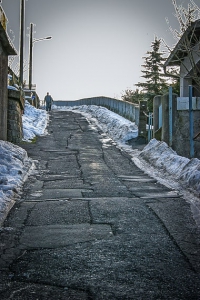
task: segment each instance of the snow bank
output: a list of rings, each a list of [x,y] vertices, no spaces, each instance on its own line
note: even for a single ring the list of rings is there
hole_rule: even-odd
[[[20,188],[22,185],[32,164],[31,160],[29,159],[25,150],[9,142],[4,141],[0,140],[0,216],[10,205],[10,203],[19,192]]]
[[[103,107],[94,105],[86,105],[71,107],[60,107],[53,105],[52,107],[53,109],[64,110],[75,110],[82,113],[85,113],[88,118],[95,118],[98,122],[99,127],[111,138],[115,141],[125,142],[130,139],[134,138],[138,136],[138,128],[134,123]]]
[[[168,174],[173,176],[175,180],[181,181],[184,186],[196,192],[200,196],[200,160],[196,158],[190,159],[180,156],[168,146],[165,142],[157,141],[156,139],[152,139],[149,143],[141,152],[138,157],[143,159],[164,173],[168,173]]]
[[[34,165],[31,159],[29,159],[25,150],[18,146],[11,143],[0,140],[0,223],[2,222],[6,214],[14,203],[14,199],[16,199],[20,192],[20,188],[27,177],[31,169]],[[22,116],[23,126],[23,133],[24,135],[23,140],[28,142],[36,136],[44,134],[47,124],[48,116],[45,110],[37,109],[31,105],[26,101],[24,115]]]
[[[9,86],[6,87],[10,90],[18,90],[16,91],[20,90],[18,89],[14,86],[7,85]]]
[[[30,141],[36,136],[44,135],[47,124],[48,118],[47,112],[44,110],[38,109],[31,105],[30,105],[28,101],[25,101],[25,106],[24,115],[22,116],[23,128],[23,141]]]

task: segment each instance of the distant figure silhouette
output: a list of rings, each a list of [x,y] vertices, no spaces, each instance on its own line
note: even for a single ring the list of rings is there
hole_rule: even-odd
[[[48,91],[47,94],[44,99],[44,103],[46,104],[46,111],[51,111],[51,106],[53,101],[53,97],[52,99],[51,94],[50,96]]]

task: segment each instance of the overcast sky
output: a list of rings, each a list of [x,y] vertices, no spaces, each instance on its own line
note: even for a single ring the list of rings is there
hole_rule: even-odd
[[[104,96],[120,98],[124,90],[128,88],[135,89],[134,84],[141,81],[141,70],[142,58],[149,49],[155,36],[164,38],[171,47],[175,43],[169,30],[165,18],[167,17],[173,28],[178,28],[178,23],[173,14],[174,10],[171,0],[50,0],[27,0],[25,6],[26,13],[25,36],[25,58],[28,62],[29,44],[29,25],[32,21],[35,25],[34,39],[52,36],[52,40],[41,41],[34,44],[33,53],[33,83],[36,83],[38,96],[43,99],[48,90],[55,100],[72,100],[96,96]],[[19,51],[20,9],[20,0],[2,0],[2,5],[9,21],[7,31],[12,40],[15,35],[14,45]],[[177,0],[178,5],[182,3],[186,6],[189,0]],[[28,72],[24,73],[24,79],[28,80]],[[200,5],[200,0],[195,0],[196,4]]]

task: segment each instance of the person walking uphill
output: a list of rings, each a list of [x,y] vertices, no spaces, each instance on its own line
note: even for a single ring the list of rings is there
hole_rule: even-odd
[[[51,111],[51,106],[53,101],[53,97],[52,99],[51,94],[50,96],[48,91],[47,94],[44,99],[44,103],[46,104],[46,111]]]

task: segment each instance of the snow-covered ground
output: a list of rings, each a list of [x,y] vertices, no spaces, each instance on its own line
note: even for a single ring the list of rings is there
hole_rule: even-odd
[[[103,132],[111,139],[115,142],[117,146],[130,154],[134,163],[140,168],[163,184],[180,192],[186,200],[190,202],[194,217],[200,227],[200,160],[196,159],[190,159],[179,156],[164,142],[160,142],[154,139],[141,151],[134,149],[125,142],[128,140],[137,137],[138,133],[138,129],[135,124],[110,111],[105,108],[92,105],[90,106],[82,106],[70,108],[68,107],[58,107],[53,105],[52,109],[57,110],[70,110],[81,113],[86,116],[91,125],[100,127]],[[20,189],[24,181],[30,172],[34,165],[32,161],[27,157],[27,153],[21,148],[8,142],[0,141],[0,224],[5,214],[14,202],[14,199],[20,195]],[[25,113],[23,117],[23,125],[24,141],[30,141],[37,135],[43,135],[48,122],[48,114],[43,110],[35,108],[26,102]],[[108,140],[108,138],[104,140],[105,145]]]
[[[0,224],[1,224],[6,214],[12,206],[17,198],[20,197],[20,191],[23,184],[29,174],[34,168],[34,164],[32,160],[27,156],[27,152],[22,148],[9,142],[4,141],[0,140]],[[23,140],[29,142],[37,135],[41,135],[45,133],[46,128],[48,120],[48,114],[43,110],[37,109],[32,106],[27,102],[25,104],[25,112],[23,116]]]
[[[114,140],[117,146],[130,154],[134,163],[147,174],[156,179],[162,184],[179,192],[191,205],[194,217],[198,225],[200,226],[200,160],[195,158],[194,159],[190,159],[180,156],[174,151],[164,142],[153,139],[146,145],[142,151],[133,148],[126,143],[129,139],[137,137],[138,133],[138,129],[135,124],[112,112],[103,107],[100,107],[93,105],[86,106],[86,105],[69,108],[70,107],[59,107],[54,105],[52,109],[61,110],[70,110],[79,112],[86,116],[89,121],[96,126],[100,127],[112,140]]]
[[[23,128],[23,140],[26,141],[31,141],[35,136],[39,136],[44,134],[47,126],[48,119],[48,115],[46,111],[45,110],[37,109],[31,105],[30,105],[28,101],[27,100],[25,106],[24,115],[22,116]]]

